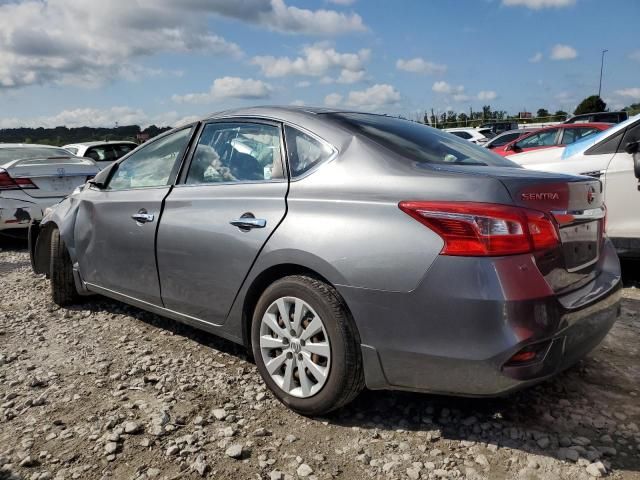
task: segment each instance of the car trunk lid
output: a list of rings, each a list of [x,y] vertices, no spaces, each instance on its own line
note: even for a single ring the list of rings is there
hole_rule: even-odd
[[[62,198],[72,193],[75,188],[83,184],[100,170],[93,161],[81,157],[71,157],[57,157],[35,158],[16,160],[4,166],[4,170],[16,181],[17,186],[30,196],[35,198],[56,197]]]

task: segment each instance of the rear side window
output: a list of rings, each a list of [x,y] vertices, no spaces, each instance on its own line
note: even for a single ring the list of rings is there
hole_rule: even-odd
[[[490,144],[491,147],[497,147],[504,146],[514,140],[521,136],[521,133],[515,132],[514,133],[506,134],[499,137],[493,140]]]
[[[290,126],[285,126],[285,136],[291,176],[293,178],[299,177],[309,171],[316,166],[331,158],[335,154],[335,149],[328,144]]]

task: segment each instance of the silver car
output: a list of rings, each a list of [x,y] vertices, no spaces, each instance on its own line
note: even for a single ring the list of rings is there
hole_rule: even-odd
[[[49,274],[53,301],[66,306],[89,294],[101,294],[208,331],[244,345],[252,352],[259,371],[274,395],[293,410],[308,415],[324,414],[349,402],[365,387],[470,395],[498,395],[546,379],[577,361],[600,343],[620,313],[620,266],[615,252],[604,233],[605,217],[600,181],[589,178],[529,171],[469,142],[421,124],[380,115],[306,108],[263,107],[223,112],[166,133],[117,161],[51,211],[30,232],[32,262],[36,272]]]

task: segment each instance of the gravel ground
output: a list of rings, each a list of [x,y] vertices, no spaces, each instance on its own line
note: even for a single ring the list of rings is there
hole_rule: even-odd
[[[0,479],[172,479],[209,478],[258,479],[397,478],[586,479],[593,477],[640,479],[640,292],[636,265],[629,272],[622,317],[601,346],[580,364],[553,380],[502,399],[465,399],[393,392],[364,392],[353,404],[326,418],[306,419],[283,408],[266,389],[243,349],[233,344],[166,319],[97,296],[72,309],[59,309],[49,301],[47,280],[31,273],[23,243],[2,243],[0,254]]]

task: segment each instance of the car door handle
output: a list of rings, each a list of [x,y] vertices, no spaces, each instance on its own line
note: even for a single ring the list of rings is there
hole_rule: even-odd
[[[244,230],[244,229],[263,228],[265,227],[267,223],[265,219],[254,218],[250,217],[246,217],[242,218],[236,219],[230,221],[230,224]]]
[[[131,218],[135,220],[137,222],[142,223],[153,222],[154,220],[154,216],[153,214],[149,214],[141,211],[139,213],[131,215]]]

